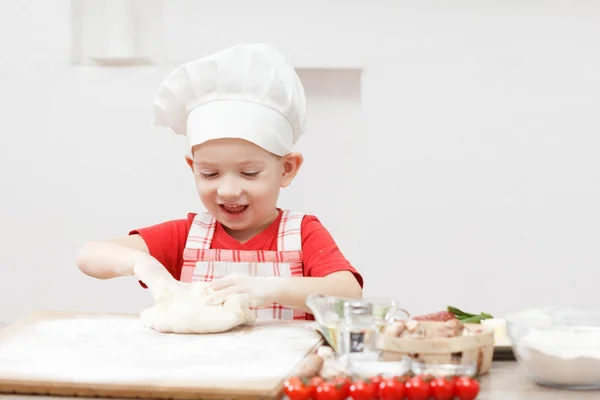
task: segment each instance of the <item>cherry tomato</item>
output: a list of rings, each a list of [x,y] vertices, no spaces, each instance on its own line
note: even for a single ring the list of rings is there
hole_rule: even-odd
[[[291,377],[284,382],[284,391],[287,396],[290,400],[310,400],[312,395],[310,386],[306,384],[303,380],[297,377]]]
[[[373,398],[377,399],[381,396],[379,395],[380,389],[380,385],[384,380],[383,376],[377,375],[379,376],[374,376],[370,378],[369,379],[373,387],[374,391]]]
[[[405,384],[406,390],[406,395],[409,400],[428,400],[431,394],[430,386],[428,381],[419,376],[415,376],[408,379]]]
[[[324,382],[324,379],[319,376],[315,376],[309,380],[308,384],[310,391],[310,397],[314,399],[316,392],[317,387],[323,382]]]
[[[472,400],[476,398],[479,392],[480,388],[479,382],[473,378],[467,377],[460,377],[455,381],[454,394],[457,397],[461,400]]]
[[[298,377],[294,376],[292,376],[285,380],[284,384],[284,388],[285,387],[293,385],[300,383],[303,383],[302,379]]]
[[[350,397],[354,400],[374,400],[375,390],[374,385],[370,381],[366,380],[359,379],[354,381],[350,387]]]
[[[454,396],[454,381],[450,379],[442,378],[434,378],[429,382],[431,394],[434,400],[452,400]]]
[[[350,389],[352,382],[352,380],[348,377],[343,376],[339,376],[332,379],[331,382],[338,386],[339,392],[342,399],[346,399],[350,394]]]
[[[403,400],[406,392],[405,384],[404,381],[397,379],[393,378],[383,379],[379,386],[379,396],[381,400]]]
[[[324,382],[324,379],[322,377],[318,376],[315,376],[309,380],[309,384],[312,386],[316,387],[323,382]]]
[[[345,399],[341,390],[342,387],[330,381],[324,381],[317,387],[315,392],[314,399],[317,400],[341,400]]]

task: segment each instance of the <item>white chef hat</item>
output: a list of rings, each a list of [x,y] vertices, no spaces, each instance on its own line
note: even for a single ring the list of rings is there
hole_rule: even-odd
[[[240,44],[179,66],[166,78],[156,93],[154,101],[154,121],[157,125],[169,127],[177,134],[186,135],[189,147],[214,139],[223,138],[240,138],[250,141],[272,153],[282,156],[291,152],[293,146],[305,130],[306,101],[303,86],[293,67],[276,48],[267,44]]]

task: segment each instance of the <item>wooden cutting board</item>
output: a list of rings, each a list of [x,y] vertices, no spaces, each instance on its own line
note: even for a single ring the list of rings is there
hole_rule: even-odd
[[[283,382],[311,352],[322,343],[322,337],[314,328],[313,322],[298,321],[260,322],[253,326],[238,328],[227,333],[195,335],[162,334],[142,326],[137,315],[55,312],[35,312],[0,331],[0,392],[36,394],[152,398],[280,398]]]

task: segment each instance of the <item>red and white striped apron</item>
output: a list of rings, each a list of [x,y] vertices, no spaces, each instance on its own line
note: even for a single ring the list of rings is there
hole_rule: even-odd
[[[201,281],[209,282],[217,278],[232,274],[262,277],[270,277],[303,276],[303,271],[301,245],[301,225],[304,214],[284,210],[278,230],[277,251],[254,251],[219,249],[211,249],[212,241],[216,226],[216,219],[209,213],[200,213],[196,215],[191,225],[183,255],[184,261],[180,280],[184,282]],[[306,312],[285,307],[275,303],[269,306],[252,309],[258,319],[282,319],[286,320],[299,319],[306,320]]]

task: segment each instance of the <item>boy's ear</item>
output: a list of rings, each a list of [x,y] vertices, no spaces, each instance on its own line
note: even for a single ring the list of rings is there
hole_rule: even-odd
[[[189,167],[191,168],[191,169],[193,173],[193,160],[190,154],[186,154],[185,156],[185,160]]]
[[[281,159],[283,170],[281,187],[285,187],[289,186],[294,178],[297,174],[303,162],[303,156],[299,153],[291,153],[284,156]]]

